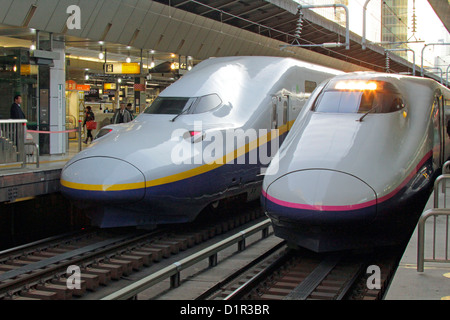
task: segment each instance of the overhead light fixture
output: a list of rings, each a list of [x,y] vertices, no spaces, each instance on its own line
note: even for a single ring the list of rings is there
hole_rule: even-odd
[[[131,54],[130,50],[132,48],[129,46],[127,46],[128,52],[128,57],[126,59],[126,63],[130,63],[131,61],[131,56],[130,58]]]
[[[33,40],[32,43],[30,47],[31,52],[32,51],[36,50],[35,42]]]
[[[100,60],[103,60],[105,56],[103,52],[103,48],[101,46],[100,48],[100,52],[98,56]]]
[[[150,65],[150,68],[154,68],[155,66],[154,56],[152,56],[152,61]]]

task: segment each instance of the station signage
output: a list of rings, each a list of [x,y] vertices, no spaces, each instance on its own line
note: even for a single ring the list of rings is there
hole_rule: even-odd
[[[73,80],[69,80],[67,81],[66,82],[66,90],[73,91],[85,91],[87,92],[91,90],[91,86],[90,85],[86,85],[78,84],[74,81]]]
[[[104,90],[116,90],[116,83],[105,83],[104,86]]]
[[[37,75],[38,73],[38,66],[36,65],[25,64],[21,64],[20,69],[20,74],[23,75]]]
[[[104,64],[105,73],[108,74],[140,74],[141,72],[140,64],[138,63],[108,63]]]
[[[84,91],[87,92],[91,90],[91,86],[89,85],[83,85],[77,84],[76,86],[76,90],[80,91]]]

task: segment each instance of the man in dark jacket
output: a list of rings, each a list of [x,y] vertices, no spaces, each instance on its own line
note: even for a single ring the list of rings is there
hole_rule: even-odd
[[[113,124],[126,123],[132,121],[132,117],[130,112],[125,108],[125,104],[122,104],[121,103],[119,111],[118,109],[115,114],[111,120]]]
[[[22,98],[20,95],[16,95],[14,98],[14,102],[11,107],[10,112],[10,118],[13,119],[26,119],[25,115],[22,110],[20,106],[20,105],[22,102]]]

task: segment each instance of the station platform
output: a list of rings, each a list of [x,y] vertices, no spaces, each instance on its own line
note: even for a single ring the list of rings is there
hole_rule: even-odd
[[[70,142],[68,150],[65,154],[55,155],[48,155],[40,156],[39,163],[39,168],[36,163],[29,163],[24,169],[20,165],[4,166],[0,167],[0,203],[11,203],[46,194],[58,192],[60,188],[60,177],[63,166],[75,155],[79,152],[78,142]],[[82,149],[88,146],[86,144],[82,144]],[[32,161],[36,161],[35,157]]]
[[[450,263],[438,262],[424,262],[424,272],[417,272],[418,262],[418,228],[417,225],[402,257],[397,270],[386,294],[383,300],[450,300]],[[424,249],[426,259],[433,259],[433,238],[436,238],[435,257],[437,259],[444,260],[446,256],[445,252],[447,239],[448,239],[447,218],[443,216],[436,217],[436,229],[435,233],[433,232],[434,218],[432,217],[426,220],[425,227],[425,244]],[[449,204],[445,207],[450,207],[450,194],[444,198],[444,194],[439,191],[439,204]],[[430,198],[423,212],[433,208],[434,198],[434,192]]]

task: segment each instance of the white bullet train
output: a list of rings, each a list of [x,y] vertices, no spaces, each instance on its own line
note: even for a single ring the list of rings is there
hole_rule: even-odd
[[[447,132],[448,112],[450,105],[450,90],[431,79],[390,74],[358,72],[334,77],[318,86],[296,121],[270,166],[264,180],[261,200],[264,209],[273,222],[275,234],[292,244],[318,252],[332,251],[397,244],[408,239],[431,193],[434,181],[450,153],[449,136]]]
[[[323,81],[343,72],[288,58],[270,57],[228,57],[208,59],[202,62],[176,82],[164,90],[150,106],[131,123],[107,126],[101,129],[93,144],[70,160],[62,170],[61,183],[61,192],[82,207],[92,206],[91,223],[101,227],[138,226],[191,222],[206,207],[222,199],[242,195],[248,200],[260,198],[262,179],[261,170],[269,164],[271,155],[276,153],[278,144],[286,135],[312,91]]]

